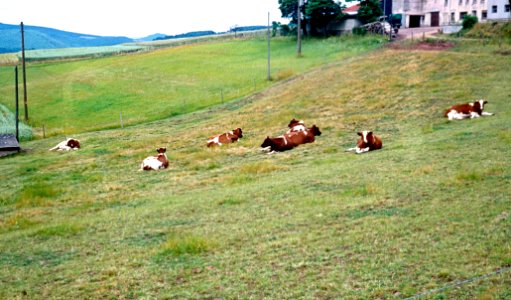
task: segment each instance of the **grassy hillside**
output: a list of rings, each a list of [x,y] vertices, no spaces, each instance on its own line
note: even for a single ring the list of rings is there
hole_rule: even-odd
[[[263,38],[240,39],[189,45],[158,50],[140,54],[67,62],[29,64],[27,70],[30,124],[37,129],[45,125],[47,135],[67,134],[107,128],[120,127],[120,112],[125,125],[147,122],[185,113],[240,98],[262,90],[274,82],[267,82],[267,41]],[[289,38],[272,40],[272,77],[278,81],[328,62],[353,56],[381,46],[379,38],[311,40],[304,41],[303,50],[304,58],[296,59],[296,43]],[[13,90],[13,71],[10,67],[0,67],[0,103],[12,108]],[[41,132],[35,132],[36,136],[40,136]]]
[[[401,299],[496,271],[511,266],[511,200],[511,106],[509,89],[511,61],[487,49],[482,53],[478,45],[465,44],[448,51],[405,51],[388,49],[336,62],[278,84],[252,96],[211,109],[127,128],[77,134],[84,148],[70,153],[47,152],[60,138],[37,140],[23,145],[26,153],[0,161],[0,283],[0,298],[66,299],[105,298],[214,299],[218,298],[291,299]],[[281,135],[292,116],[319,126],[323,133],[314,144],[303,145],[292,151],[269,156],[259,152],[259,145],[267,135]],[[507,272],[427,295],[426,299],[510,299],[511,274]],[[489,100],[487,111],[498,113],[492,117],[452,122],[444,120],[441,112],[451,105],[480,98]],[[384,149],[359,156],[343,151],[354,144],[357,130],[371,129],[383,137]],[[140,161],[160,146],[167,146],[172,165],[162,172],[137,172]],[[245,137],[237,144],[215,149],[205,148],[207,136],[241,126]]]

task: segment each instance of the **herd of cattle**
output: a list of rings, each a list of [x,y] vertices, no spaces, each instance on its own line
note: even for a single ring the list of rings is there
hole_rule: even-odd
[[[315,141],[315,137],[322,135],[320,130],[315,124],[311,127],[306,127],[304,122],[293,118],[288,125],[289,129],[285,134],[272,138],[267,136],[261,145],[262,150],[269,153],[280,152],[290,150],[302,144],[311,143]],[[459,120],[469,118],[477,118],[483,116],[490,116],[495,114],[482,111],[488,102],[482,99],[471,103],[455,105],[445,111],[444,116],[451,120]],[[370,131],[364,131],[356,133],[360,136],[355,147],[347,149],[346,151],[352,151],[358,154],[382,148],[382,139]],[[169,161],[166,155],[166,148],[157,148],[157,156],[150,156],[144,159],[141,164],[140,170],[155,170],[166,169],[169,165]],[[224,144],[237,142],[243,136],[241,128],[237,128],[231,131],[211,137],[207,141],[207,147],[220,146]],[[73,138],[69,138],[50,149],[50,151],[75,150],[80,149],[80,144],[79,140]]]

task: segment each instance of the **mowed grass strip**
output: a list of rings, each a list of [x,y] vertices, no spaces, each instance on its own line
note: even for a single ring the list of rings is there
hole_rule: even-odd
[[[314,70],[229,106],[121,129],[79,134],[84,149],[67,153],[50,153],[46,150],[61,139],[53,138],[23,144],[30,151],[1,161],[0,228],[1,297],[12,298],[25,294],[33,298],[166,298],[285,298],[400,299],[489,273],[511,265],[510,170],[510,117],[509,87],[511,62],[489,52],[478,53],[478,44],[460,44],[450,51],[410,51],[382,50]],[[292,117],[303,119],[307,125],[317,124],[323,133],[315,142],[275,156],[261,153],[259,147],[266,136],[281,135]],[[431,294],[434,299],[509,298],[509,272]],[[452,105],[480,98],[490,101],[486,109],[496,116],[449,123],[441,114]],[[359,130],[372,130],[383,138],[383,149],[362,155],[343,152],[355,144]],[[141,160],[160,146],[166,146],[171,165],[162,172],[137,172]],[[205,144],[208,136],[238,127],[244,128],[244,137],[236,144],[210,150]],[[53,187],[37,194],[32,187],[43,184]],[[31,194],[44,201],[20,202]]]

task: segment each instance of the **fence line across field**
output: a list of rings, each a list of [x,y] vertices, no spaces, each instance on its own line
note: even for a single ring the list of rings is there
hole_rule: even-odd
[[[406,300],[411,300],[418,299],[422,297],[443,291],[453,288],[458,287],[478,281],[485,279],[492,276],[502,274],[511,271],[511,267],[505,267],[489,273],[480,276],[476,276],[468,279],[445,285],[444,287],[432,289],[405,299]]]

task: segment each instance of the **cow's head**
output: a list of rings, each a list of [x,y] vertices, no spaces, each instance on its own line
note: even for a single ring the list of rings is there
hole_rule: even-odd
[[[300,125],[304,125],[304,124],[303,120],[298,120],[294,118],[293,118],[288,125],[289,128],[293,128],[295,126]]]
[[[164,154],[166,152],[166,148],[164,147],[160,147],[162,148],[157,148],[156,150],[158,154]]]
[[[321,132],[319,128],[315,125],[314,125],[310,128],[309,129],[313,134],[315,136],[320,136],[321,134]]]
[[[373,143],[373,135],[372,131],[364,131],[356,133],[361,137],[361,143],[363,145],[358,147],[363,148],[367,147],[368,144]]]
[[[68,146],[72,148],[80,148],[80,144],[79,140],[71,138],[69,140],[68,138],[67,146]]]
[[[242,133],[242,129],[240,128],[235,128],[237,129],[233,130],[233,134],[237,136],[239,137],[237,138],[241,138],[243,137]]]
[[[481,99],[475,102],[480,104],[479,105],[482,111],[484,109],[484,105],[488,103],[489,102],[483,99]]]

